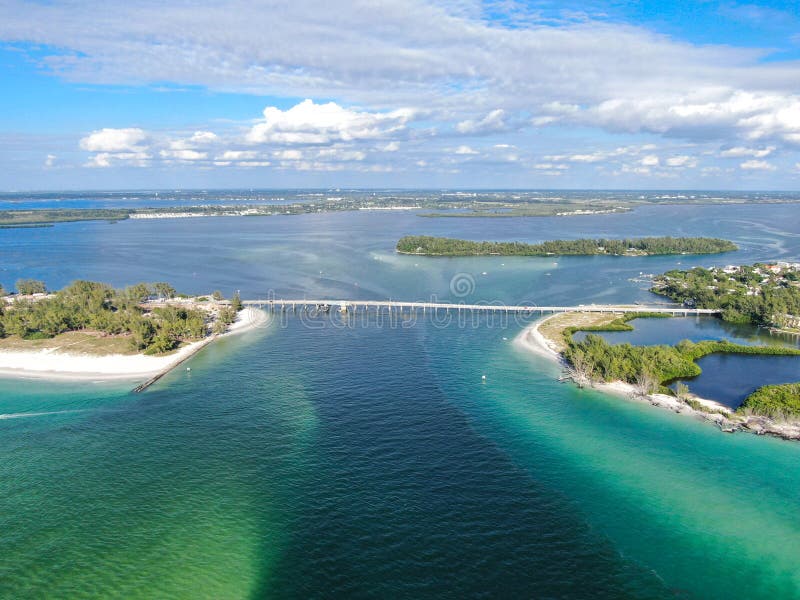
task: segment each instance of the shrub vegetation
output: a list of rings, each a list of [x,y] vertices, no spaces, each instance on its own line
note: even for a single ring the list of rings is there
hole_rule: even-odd
[[[800,417],[800,382],[781,385],[769,385],[761,387],[749,396],[736,412],[757,414],[780,419],[796,418]]]

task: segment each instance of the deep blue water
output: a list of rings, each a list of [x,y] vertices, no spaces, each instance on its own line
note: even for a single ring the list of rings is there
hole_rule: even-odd
[[[278,318],[268,327],[215,343],[142,395],[122,385],[0,380],[0,597],[105,597],[326,598],[330,597],[793,598],[800,596],[800,445],[748,435],[725,435],[706,424],[651,407],[557,383],[558,367],[512,344],[525,322],[453,321],[447,324],[412,318],[341,317],[334,314],[324,319]],[[798,206],[652,207],[622,215],[553,219],[422,219],[411,214],[343,213],[291,217],[64,224],[49,229],[0,231],[0,281],[8,286],[19,276],[40,277],[56,288],[79,276],[124,285],[141,280],[167,280],[188,293],[240,289],[245,297],[261,295],[423,299],[552,303],[660,301],[631,278],[675,267],[800,258]],[[716,235],[741,243],[740,252],[715,257],[426,259],[396,255],[392,249],[399,235],[418,233],[529,241],[571,237],[633,234]],[[472,293],[460,297],[450,287],[454,276],[473,278]]]

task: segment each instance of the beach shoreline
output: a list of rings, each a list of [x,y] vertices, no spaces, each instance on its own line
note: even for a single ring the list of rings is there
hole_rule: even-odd
[[[800,423],[779,423],[762,416],[743,416],[737,414],[727,406],[712,400],[693,396],[693,400],[707,410],[699,410],[672,396],[657,393],[644,396],[638,393],[633,385],[623,381],[594,382],[591,388],[604,393],[636,402],[645,403],[714,424],[725,432],[745,431],[758,434],[764,434],[791,440],[800,440]],[[550,315],[526,327],[513,341],[516,347],[552,361],[564,368],[568,363],[555,343],[540,332],[540,326],[559,315]]]
[[[56,381],[124,381],[131,382],[165,374],[197,353],[217,338],[241,334],[251,330],[267,326],[270,322],[269,316],[262,311],[249,307],[238,313],[236,321],[228,327],[227,331],[218,335],[211,335],[201,340],[187,344],[170,354],[163,356],[150,356],[142,354],[115,354],[97,355],[61,352],[56,349],[32,350],[0,350],[0,378],[13,379],[36,379]]]

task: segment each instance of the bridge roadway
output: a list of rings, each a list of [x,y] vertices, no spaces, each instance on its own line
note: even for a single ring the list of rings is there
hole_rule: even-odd
[[[338,308],[340,312],[386,308],[390,310],[395,309],[424,310],[455,310],[518,313],[551,313],[574,312],[615,313],[657,313],[688,316],[701,315],[716,315],[722,312],[714,309],[699,309],[676,306],[671,307],[638,305],[603,305],[595,304],[571,306],[553,306],[485,304],[467,304],[432,302],[349,300],[311,299],[266,299],[264,300],[244,300],[242,305],[273,309],[319,309],[323,308],[334,309]]]

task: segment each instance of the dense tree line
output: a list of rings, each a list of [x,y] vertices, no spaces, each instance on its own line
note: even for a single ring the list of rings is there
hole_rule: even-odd
[[[571,364],[585,364],[590,369],[592,378],[608,382],[619,381],[633,383],[644,373],[651,374],[659,383],[679,378],[692,377],[700,374],[700,368],[691,360],[673,347],[664,345],[654,346],[634,346],[628,343],[612,345],[599,335],[590,334],[580,342],[572,342],[565,351],[565,356]]]
[[[693,238],[651,237],[632,239],[588,239],[548,241],[538,244],[530,244],[518,242],[483,242],[428,236],[407,236],[400,239],[397,244],[397,250],[402,253],[436,256],[473,256],[490,255],[513,256],[578,255],[658,255],[681,254],[708,254],[725,252],[738,249],[736,245],[726,240],[700,237]]]
[[[789,315],[800,315],[800,287],[793,284],[798,275],[791,272],[781,278],[764,270],[763,265],[744,266],[734,273],[725,273],[717,269],[696,268],[684,271],[678,270],[670,271],[655,279],[652,291],[665,295],[676,301],[702,308],[722,310],[722,318],[729,322],[750,323],[761,326],[785,326]]]
[[[201,339],[207,334],[206,312],[177,306],[157,307],[148,312],[140,306],[142,302],[155,297],[172,298],[176,291],[167,283],[146,284],[140,283],[118,291],[106,284],[80,280],[73,283],[49,297],[36,300],[18,298],[10,306],[0,309],[0,337],[15,335],[25,339],[45,339],[68,331],[91,330],[116,335],[129,335],[132,349],[154,354],[167,352],[177,347],[182,341]],[[224,308],[219,320],[231,322],[235,319],[235,310],[231,316]],[[21,290],[19,282],[16,289]]]
[[[800,383],[793,384],[773,385],[763,386],[751,394],[736,412],[757,414],[780,419],[800,418]]]

